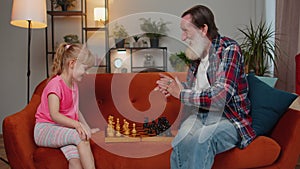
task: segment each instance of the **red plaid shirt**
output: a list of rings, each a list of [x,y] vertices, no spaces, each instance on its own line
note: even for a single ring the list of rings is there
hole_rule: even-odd
[[[207,71],[207,75],[210,85],[208,89],[201,91],[194,90],[197,71],[200,61],[198,60],[191,63],[187,78],[187,82],[183,83],[185,88],[181,91],[180,96],[181,102],[186,105],[209,110],[222,110],[224,114],[234,125],[238,131],[241,137],[241,141],[238,146],[242,148],[246,147],[256,136],[255,132],[251,126],[252,122],[252,119],[249,114],[250,110],[250,101],[247,96],[248,94],[248,85],[245,72],[244,71],[244,60],[239,45],[233,39],[218,36],[212,43],[209,54],[209,66]]]

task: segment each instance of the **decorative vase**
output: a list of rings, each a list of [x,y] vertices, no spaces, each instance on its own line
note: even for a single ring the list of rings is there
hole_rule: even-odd
[[[115,39],[116,48],[124,48],[125,40],[126,39]]]
[[[159,38],[155,37],[154,38],[150,38],[150,46],[153,48],[158,48],[159,46]]]
[[[65,4],[61,5],[62,12],[63,11],[67,11],[68,7],[68,5],[66,4]]]

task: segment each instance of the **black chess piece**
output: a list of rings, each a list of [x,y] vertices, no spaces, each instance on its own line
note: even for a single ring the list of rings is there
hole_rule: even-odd
[[[146,117],[144,118],[143,129],[148,129],[149,127],[148,121],[149,123],[148,117]]]
[[[160,117],[158,120],[158,124],[159,132],[161,135],[168,136],[172,136],[171,131],[169,129],[171,126],[169,122],[166,117]]]

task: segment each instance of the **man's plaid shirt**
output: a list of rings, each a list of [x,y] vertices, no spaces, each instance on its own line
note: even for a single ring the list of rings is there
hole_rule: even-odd
[[[212,40],[212,44],[209,53],[209,66],[207,70],[207,75],[210,85],[208,89],[201,91],[193,90],[195,84],[197,71],[200,61],[201,60],[193,61],[190,66],[187,77],[187,82],[183,84],[185,89],[181,90],[180,97],[181,101],[183,104],[208,110],[222,110],[224,114],[234,125],[238,131],[241,137],[241,141],[238,147],[243,148],[247,146],[256,136],[255,132],[251,126],[252,122],[252,119],[249,114],[250,110],[250,101],[247,96],[248,94],[248,85],[245,72],[244,74],[244,60],[239,45],[232,39],[218,35],[218,37]]]

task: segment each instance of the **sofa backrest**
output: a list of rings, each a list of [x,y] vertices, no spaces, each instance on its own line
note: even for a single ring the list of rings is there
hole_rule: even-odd
[[[80,108],[86,119],[91,126],[92,127],[98,127],[103,130],[107,125],[107,119],[109,115],[114,115],[114,122],[118,117],[121,124],[125,118],[130,124],[134,122],[138,125],[143,124],[146,117],[150,122],[160,117],[167,117],[170,123],[174,123],[179,119],[178,116],[182,106],[179,100],[172,97],[165,98],[164,95],[157,91],[152,91],[156,86],[156,81],[160,78],[159,73],[163,72],[153,72],[149,73],[131,73],[109,74],[103,74],[89,75],[79,84],[80,98]],[[185,81],[186,73],[168,73],[164,73],[173,76],[177,76],[181,81]]]

